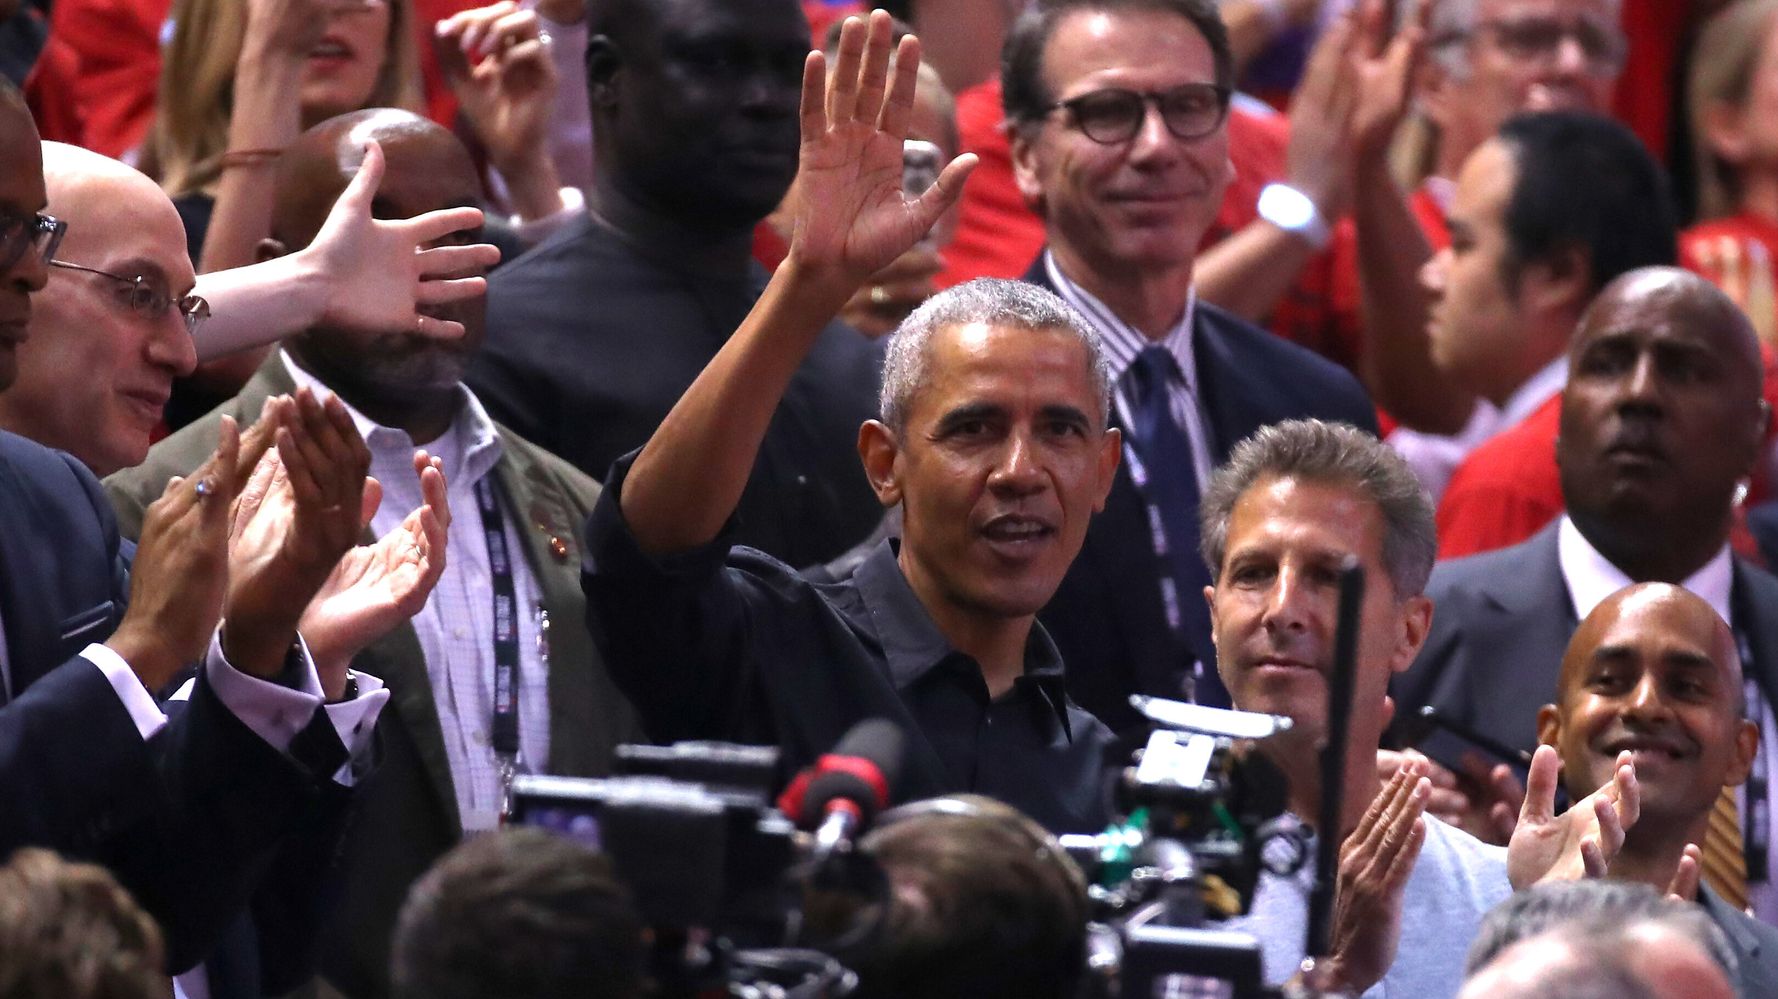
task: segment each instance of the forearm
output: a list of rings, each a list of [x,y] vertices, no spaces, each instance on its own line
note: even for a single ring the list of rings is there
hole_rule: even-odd
[[[547,218],[563,210],[560,179],[553,162],[541,144],[534,153],[517,159],[513,162],[494,165],[505,183],[511,208],[521,223]]]
[[[1255,220],[1200,255],[1194,269],[1194,281],[1199,297],[1254,322],[1264,322],[1284,297],[1315,251],[1307,241],[1263,220]]]
[[[1360,367],[1368,389],[1379,405],[1403,424],[1423,432],[1453,434],[1461,429],[1473,408],[1474,398],[1451,387],[1432,359],[1426,330],[1430,299],[1419,283],[1419,274],[1433,253],[1406,200],[1380,156],[1361,168],[1356,193],[1357,254],[1364,329],[1364,348]]]
[[[223,356],[273,344],[285,336],[307,328],[321,319],[326,303],[327,285],[325,276],[306,251],[299,252],[256,264],[206,274],[199,277],[195,292],[211,304],[212,317],[198,329],[195,345],[200,364]]]
[[[233,152],[284,150],[300,132],[301,110],[297,95],[302,79],[302,62],[279,52],[259,52],[247,45],[238,64],[235,95],[228,136],[228,149]],[[224,167],[217,189],[214,209],[197,266],[201,274],[254,263],[257,244],[269,234],[275,190],[276,157],[262,157]]]
[[[652,555],[680,552],[713,540],[738,503],[779,400],[814,341],[854,289],[846,279],[805,268],[794,257],[781,266],[745,320],[673,408],[636,459],[622,494],[622,512],[641,550]]]

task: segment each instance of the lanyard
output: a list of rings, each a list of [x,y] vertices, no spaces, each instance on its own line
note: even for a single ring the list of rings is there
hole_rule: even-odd
[[[1744,852],[1749,882],[1763,882],[1769,880],[1770,804],[1768,796],[1771,784],[1770,763],[1764,752],[1756,754],[1747,780],[1743,784],[1743,809],[1740,817],[1743,825]],[[1748,719],[1759,725],[1763,743],[1764,733],[1774,720],[1768,716],[1769,701],[1752,673],[1752,647],[1745,630],[1734,626],[1733,630],[1744,669],[1744,691]]]
[[[511,781],[519,767],[518,692],[518,647],[516,591],[505,534],[491,476],[485,476],[474,485],[484,531],[492,581],[494,634],[493,639],[494,661],[493,707],[490,731],[491,743],[499,763],[502,791],[502,813],[507,812]]]

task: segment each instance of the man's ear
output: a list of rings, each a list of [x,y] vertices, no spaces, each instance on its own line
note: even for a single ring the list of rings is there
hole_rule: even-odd
[[[1537,718],[1538,743],[1554,746],[1558,746],[1561,734],[1561,712],[1555,704],[1546,704],[1539,708]]]
[[[1037,166],[1036,138],[1040,131],[1039,125],[1008,122],[1006,126],[1010,143],[1010,153],[1016,185],[1027,206],[1040,216],[1044,215],[1043,188]]]
[[[290,250],[282,241],[272,237],[266,237],[256,244],[254,252],[256,263],[262,263],[288,254]]]
[[[601,34],[589,39],[584,59],[589,100],[593,107],[609,107],[616,102],[616,78],[622,62],[617,46],[609,36]]]
[[[901,450],[894,432],[878,420],[870,420],[861,425],[857,441],[857,449],[868,480],[879,501],[885,508],[892,507],[902,500],[902,492],[899,480]]]
[[[1399,673],[1404,672],[1414,663],[1428,635],[1434,609],[1431,599],[1423,595],[1416,595],[1403,602],[1401,609],[1401,639],[1392,664],[1393,672]]]
[[[1117,428],[1108,428],[1103,435],[1100,445],[1100,452],[1097,458],[1099,481],[1093,509],[1095,513],[1102,512],[1111,489],[1115,481],[1117,468],[1121,460],[1121,431]]]
[[[1583,310],[1592,297],[1591,263],[1590,252],[1582,245],[1572,244],[1552,252],[1548,257],[1525,265],[1520,274],[1520,286],[1531,307],[1545,312],[1571,311],[1577,314]],[[1564,328],[1562,344],[1567,344],[1573,330]]]
[[[1731,765],[1724,782],[1726,786],[1738,786],[1745,782],[1749,774],[1760,745],[1760,734],[1757,725],[1752,721],[1740,720],[1735,736],[1735,752]]]

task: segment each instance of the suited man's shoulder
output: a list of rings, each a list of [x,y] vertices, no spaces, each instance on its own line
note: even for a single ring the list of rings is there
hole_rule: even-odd
[[[1553,535],[1555,524],[1529,539],[1509,547],[1436,562],[1425,592],[1436,601],[1480,592],[1490,592],[1499,587],[1523,580],[1526,571],[1550,562],[1554,557],[1555,548]]]
[[[566,460],[527,439],[517,432],[495,420],[495,428],[500,438],[502,449],[502,463],[510,470],[511,484],[521,484],[527,494],[543,493],[557,498],[567,503],[576,511],[581,522],[589,514],[601,491],[600,484]]]
[[[1374,409],[1365,390],[1351,372],[1333,361],[1209,302],[1198,302],[1198,331],[1204,339],[1202,346],[1240,363],[1247,377],[1267,380],[1318,409],[1326,410],[1325,418],[1344,420],[1374,432],[1376,428]]]
[[[5,465],[21,488],[41,491],[49,496],[61,495],[65,488],[92,480],[93,476],[78,460],[68,453],[48,447],[35,441],[9,431],[0,430],[0,465]]]

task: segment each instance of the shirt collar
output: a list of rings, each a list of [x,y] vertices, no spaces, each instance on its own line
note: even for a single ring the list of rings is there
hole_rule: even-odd
[[[860,563],[852,578],[881,643],[891,680],[899,692],[907,690],[935,669],[948,662],[962,661],[979,672],[979,664],[949,644],[907,581],[898,563],[899,540],[886,539]],[[1048,705],[1065,735],[1072,741],[1073,734],[1068,716],[1062,661],[1055,644],[1040,624],[1034,622],[1025,648],[1025,670],[1018,683],[1033,685]]]
[[[438,440],[425,445],[428,451],[443,459],[444,470],[452,487],[473,485],[494,468],[502,452],[498,431],[479,399],[460,382],[457,388],[460,404],[450,426]],[[417,445],[405,431],[377,424],[341,397],[341,401],[371,453],[373,468],[411,469],[411,456]],[[334,393],[281,349],[280,357],[297,388],[308,387],[320,397]]]
[[[1156,343],[1123,321],[1106,305],[1066,276],[1056,263],[1052,252],[1046,249],[1043,260],[1047,275],[1061,296],[1094,323],[1101,335],[1112,372],[1114,382],[1121,381],[1140,351]],[[1196,398],[1197,393],[1195,360],[1191,335],[1195,312],[1196,296],[1195,287],[1189,291],[1185,307],[1179,320],[1159,342],[1175,359],[1187,390]]]
[[[1578,618],[1583,619],[1611,594],[1631,584],[1629,577],[1609,561],[1591,545],[1567,515],[1563,515],[1558,528],[1558,555],[1559,565]],[[1710,605],[1725,622],[1731,622],[1730,601],[1733,573],[1730,549],[1726,541],[1720,551],[1702,567],[1682,582],[1681,587],[1696,595]]]
[[[1552,360],[1528,378],[1508,397],[1500,408],[1501,421],[1498,425],[1502,428],[1514,426],[1527,418],[1547,401],[1562,391],[1568,377],[1568,357],[1564,354]]]

